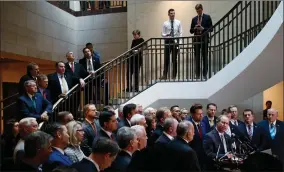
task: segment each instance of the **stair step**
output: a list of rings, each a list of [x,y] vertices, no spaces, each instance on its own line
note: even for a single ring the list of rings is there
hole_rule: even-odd
[[[130,99],[121,98],[123,99],[119,98],[114,98],[109,100],[109,104],[115,105],[119,105],[124,103]]]

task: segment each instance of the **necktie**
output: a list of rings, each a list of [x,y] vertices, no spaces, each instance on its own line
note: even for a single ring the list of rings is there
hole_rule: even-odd
[[[214,125],[214,120],[212,119],[210,119],[209,122],[210,127],[213,127]]]
[[[36,100],[35,96],[32,96],[33,107],[36,109]]]
[[[272,139],[274,139],[276,134],[276,129],[274,124],[271,124],[270,127],[270,134]]]
[[[115,141],[114,135],[112,133],[111,136],[111,140]]]
[[[237,126],[238,126],[237,121],[234,121],[234,125]]]
[[[171,37],[174,37],[174,22],[175,21],[171,20]]]
[[[46,100],[46,92],[47,91],[43,90],[43,96]]]
[[[198,25],[201,25],[201,16],[199,14],[198,19]]]
[[[227,153],[227,147],[224,135],[222,133],[221,135],[221,141],[223,144],[225,153]]]
[[[252,128],[251,127],[253,126],[249,125],[248,126],[248,134],[250,139],[252,139],[253,133],[252,132]]]
[[[91,125],[94,131],[95,135],[97,135],[97,132],[96,127],[93,121],[91,124]]]
[[[88,72],[92,72],[93,70],[93,66],[90,58],[88,61]]]
[[[202,129],[200,124],[197,124],[199,135],[199,136],[202,140]]]
[[[74,71],[74,62],[71,62],[71,67],[73,73]]]
[[[60,76],[62,83],[62,93],[64,93],[64,94],[68,92],[68,88],[67,83],[63,75],[61,75],[61,78]]]

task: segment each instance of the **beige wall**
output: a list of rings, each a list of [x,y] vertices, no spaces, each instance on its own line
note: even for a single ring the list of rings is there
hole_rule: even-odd
[[[190,35],[189,31],[191,20],[196,14],[195,8],[194,8],[197,3],[203,3],[204,13],[208,14],[212,17],[213,24],[226,14],[236,3],[236,1],[175,1],[152,1],[148,2],[135,0],[135,1],[128,2],[127,22],[128,32],[128,46],[130,47],[131,42],[133,38],[132,37],[131,32],[135,29],[139,29],[141,32],[145,40],[146,40],[152,37],[161,37],[162,26],[164,22],[169,19],[167,13],[169,8],[174,8],[176,12],[176,19],[180,20],[182,25],[183,31],[183,36],[188,36]]]
[[[126,32],[127,28],[126,13],[118,13],[80,17],[76,17],[44,1],[0,1],[1,15],[1,51],[19,54],[22,55],[57,61],[60,60],[65,60],[65,55],[67,51],[73,51],[76,57],[80,58],[83,56],[81,51],[84,45],[88,42],[94,43],[95,47],[102,57],[101,61],[107,61],[117,56],[127,50],[127,39]]]
[[[284,117],[283,116],[283,103],[284,105],[283,97],[284,93],[283,95],[284,82],[283,81],[279,83],[264,91],[263,94],[263,109],[265,109],[265,104],[267,100],[271,100],[272,102],[272,107],[278,110],[278,119],[283,121]]]

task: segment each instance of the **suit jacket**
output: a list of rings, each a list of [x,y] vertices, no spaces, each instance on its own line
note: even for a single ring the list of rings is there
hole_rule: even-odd
[[[127,127],[131,127],[131,125],[129,123],[126,119],[121,119],[118,124],[118,129],[125,126]]]
[[[50,90],[46,89],[44,90],[46,95],[46,99],[50,102],[52,102]],[[39,93],[43,96],[42,92],[41,94],[39,87],[38,89],[38,93]]]
[[[152,170],[154,171],[168,171],[167,166],[165,166],[165,162],[167,162],[168,156],[167,152],[168,154],[167,148],[168,144],[172,141],[163,133],[156,141],[153,148],[154,153],[153,154],[153,161],[154,159],[156,166],[155,164],[155,169]]]
[[[48,100],[43,98],[41,94],[37,93],[34,95],[35,97],[36,108],[34,107],[33,102],[30,97],[26,94],[23,95],[18,98],[18,102],[20,110],[20,113],[19,120],[26,117],[33,117],[37,119],[38,120],[40,120],[41,116],[41,114],[45,111],[49,112],[47,113],[52,113],[52,105]]]
[[[92,57],[92,60],[94,71],[98,70],[101,66],[100,60],[96,58]],[[85,57],[81,59],[80,58],[79,62],[83,67],[86,71],[88,71],[87,68],[87,60]]]
[[[152,148],[145,148],[141,150],[138,150],[134,153],[130,162],[128,166],[127,171],[131,172],[135,172],[135,171],[139,172],[146,171],[155,171],[152,169],[154,169],[156,165],[154,160],[153,157],[153,152]]]
[[[110,137],[109,136],[104,130],[100,129],[100,131],[98,133],[99,137],[102,137],[108,139],[113,139]],[[112,134],[114,138],[114,142],[116,138],[115,139],[115,134],[112,133]]]
[[[72,165],[72,161],[65,155],[61,153],[61,152],[54,148],[52,148],[52,151],[54,152],[51,153],[47,162],[43,164],[43,169],[47,171],[51,171],[55,168],[59,166],[68,166]]]
[[[168,144],[168,155],[171,155],[168,157],[168,161],[170,161],[166,163],[168,167],[169,171],[200,171],[200,168],[196,152],[192,149],[186,141],[178,136],[175,139]]]
[[[273,154],[278,156],[283,163],[284,163],[284,146],[283,148],[284,142],[284,124],[282,121],[276,120],[276,134],[273,140],[271,137],[269,128],[269,124],[268,120],[264,120],[260,122],[259,121],[258,125],[264,128],[264,133],[265,131],[267,138],[266,136],[267,141],[266,144],[265,149],[269,149],[271,148]]]
[[[74,62],[74,73],[72,70],[69,64],[69,62],[67,62],[66,64],[65,62],[65,67],[66,73],[67,73],[74,76],[78,78],[82,78],[83,79],[88,76],[88,72],[85,69],[80,63]]]
[[[19,86],[18,91],[19,89],[19,95],[21,95],[25,93],[26,92],[24,87],[24,83],[29,80],[34,80],[34,79],[31,75],[27,74],[21,77],[19,82]]]
[[[214,117],[214,126],[212,127],[210,127],[209,120],[208,116],[204,116],[202,120],[203,123],[206,130],[206,134],[207,133],[213,130],[216,126],[216,119],[218,118]]]
[[[156,141],[163,133],[163,126],[161,124],[157,124],[156,129],[153,131],[152,135],[148,141],[147,146],[151,146],[150,147],[154,145]]]
[[[208,30],[210,32],[212,32],[213,31],[212,26],[213,28],[212,24],[212,20],[210,16],[211,15],[205,14],[202,15],[202,19],[201,26],[205,29],[200,33],[202,34]],[[193,17],[191,22],[190,33],[196,35],[196,33],[194,29],[195,25],[196,26],[198,22],[198,16],[194,16],[196,17]]]
[[[254,123],[253,126],[253,135],[251,140],[251,144],[258,150],[260,151],[264,150],[266,143],[266,139],[267,137],[263,127],[259,126],[258,125]],[[239,129],[243,134],[246,138],[249,138],[249,135],[246,128],[246,124],[245,123],[238,126]]]
[[[76,168],[75,169],[79,172],[98,172],[98,170],[94,164],[94,163],[89,160],[85,158],[83,158],[82,161],[75,163],[70,167]]]
[[[58,97],[61,93],[62,95],[62,92],[59,79],[58,76],[59,75],[55,72],[56,73],[50,74],[48,76],[48,89],[50,90],[51,94],[52,103],[54,103],[60,98]],[[64,76],[66,81],[68,85],[69,90],[75,85],[78,83],[79,83],[79,79],[76,77],[69,75],[71,74],[65,73]]]
[[[94,140],[98,135],[100,128],[99,122],[96,119],[95,121],[96,131],[95,133],[90,123],[88,123],[85,119],[82,124],[82,125],[84,132],[84,138],[80,145],[81,149],[86,156],[89,156],[91,154],[92,150],[92,145]]]
[[[121,150],[118,154],[115,160],[112,162],[111,167],[103,171],[107,172],[111,171],[118,172],[123,172],[127,171],[128,165],[130,164],[132,156],[128,154],[128,153],[123,150]]]
[[[219,158],[225,155],[225,150],[222,142],[221,141],[218,131],[215,129],[205,135],[203,142],[203,147],[206,154],[212,161],[216,156]],[[226,142],[227,151],[231,151],[232,142],[230,136],[225,133],[224,134],[224,135]],[[218,150],[219,146],[221,146],[220,147],[219,151],[218,156],[217,155]]]

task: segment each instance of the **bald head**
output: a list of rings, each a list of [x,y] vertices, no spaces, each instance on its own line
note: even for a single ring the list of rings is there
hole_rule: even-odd
[[[276,109],[270,108],[272,109],[268,109],[267,112],[267,117],[269,122],[272,123],[277,120],[278,116],[278,111]]]

